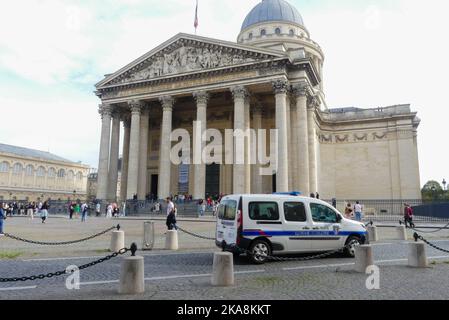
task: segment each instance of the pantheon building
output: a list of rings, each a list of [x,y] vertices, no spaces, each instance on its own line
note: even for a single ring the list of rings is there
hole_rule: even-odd
[[[168,196],[183,193],[192,194],[196,200],[204,198],[206,194],[263,193],[298,191],[308,194],[318,191],[323,199],[421,199],[417,143],[417,131],[420,121],[409,105],[398,105],[372,109],[346,108],[335,109],[328,107],[323,89],[323,68],[325,56],[320,45],[313,40],[298,10],[285,0],[263,0],[249,12],[244,20],[236,42],[231,42],[180,33],[114,73],[108,75],[96,85],[96,94],[101,99],[100,112],[102,120],[102,129],[99,161],[97,198],[107,200],[116,199],[119,155],[123,155],[120,200],[131,199],[136,195],[140,200],[152,193],[162,199]],[[259,165],[215,163],[174,165],[169,158],[172,146],[170,135],[174,129],[182,128],[192,133],[195,121],[201,121],[201,130],[212,128],[222,131],[226,129],[278,129],[276,150],[278,158],[276,171],[269,175],[259,175]],[[123,150],[118,149],[123,140]],[[121,137],[121,125],[125,130]]]

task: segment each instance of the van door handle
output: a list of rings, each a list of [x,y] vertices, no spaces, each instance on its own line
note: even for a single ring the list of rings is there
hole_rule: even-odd
[[[308,227],[304,227],[303,230],[310,230],[310,228]]]
[[[314,227],[313,230],[319,230],[319,227]]]

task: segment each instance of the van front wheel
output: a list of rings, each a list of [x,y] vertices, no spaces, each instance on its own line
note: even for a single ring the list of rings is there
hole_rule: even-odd
[[[349,257],[350,258],[355,258],[355,247],[360,245],[361,243],[361,239],[355,236],[350,236],[347,241],[346,244],[344,251],[345,256]]]
[[[269,244],[265,241],[261,240],[255,240],[251,245],[249,250],[250,252],[249,257],[252,262],[256,264],[263,264],[267,261],[269,256],[271,256],[271,248]]]

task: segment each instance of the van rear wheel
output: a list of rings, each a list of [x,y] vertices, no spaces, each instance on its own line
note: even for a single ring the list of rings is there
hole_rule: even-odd
[[[261,240],[255,240],[251,245],[249,251],[250,251],[248,256],[252,263],[257,264],[264,264],[268,259],[270,255],[271,257],[271,248],[269,244],[265,241]]]

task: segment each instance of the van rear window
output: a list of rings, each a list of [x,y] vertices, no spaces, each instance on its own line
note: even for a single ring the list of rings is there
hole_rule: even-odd
[[[235,220],[237,208],[237,202],[233,200],[223,200],[220,204],[219,208],[218,209],[218,218],[222,220]]]
[[[249,216],[251,220],[268,221],[278,221],[279,219],[279,215],[278,204],[275,202],[253,202],[249,203]]]

